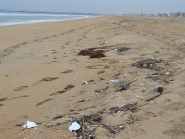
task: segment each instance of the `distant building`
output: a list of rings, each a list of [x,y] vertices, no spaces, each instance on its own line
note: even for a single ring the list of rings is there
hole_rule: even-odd
[[[181,16],[181,12],[177,12],[179,13],[175,13],[175,17],[180,17]]]
[[[182,12],[182,17],[185,17],[185,11],[183,14]]]
[[[182,17],[182,13],[180,12],[176,13],[170,13],[170,17]]]

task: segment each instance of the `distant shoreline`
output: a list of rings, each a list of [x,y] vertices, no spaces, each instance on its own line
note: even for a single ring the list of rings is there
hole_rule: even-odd
[[[83,14],[67,13],[55,13],[43,12],[21,11],[23,12],[19,11],[2,11],[1,9],[0,14],[0,26],[9,26],[16,25],[31,24],[40,23],[51,22],[55,22],[71,20],[83,19],[87,18],[100,17],[97,15]]]
[[[22,10],[18,11],[14,10],[0,10],[0,12],[15,12],[28,13],[38,13],[51,14],[64,14],[75,15],[73,14],[78,15],[93,15],[91,16],[95,15],[93,16],[98,15],[104,15],[106,14],[101,14],[91,13],[87,13],[73,12],[53,12],[39,11],[26,11]]]

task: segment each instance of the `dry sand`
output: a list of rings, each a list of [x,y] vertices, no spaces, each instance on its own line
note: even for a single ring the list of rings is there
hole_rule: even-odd
[[[118,17],[98,17],[100,18],[85,19],[69,21],[0,27],[0,122],[0,139],[18,139],[22,138],[29,139],[76,139],[75,135],[67,129],[72,123],[70,116],[90,115],[104,109],[105,111],[114,106],[120,106],[137,102],[137,107],[126,112],[119,112],[111,115],[107,112],[102,114],[102,122],[113,126],[115,125],[126,124],[125,128],[115,135],[115,139],[185,139],[185,38],[185,18],[140,18]],[[105,48],[105,57],[98,59],[91,59],[87,56],[77,56],[81,49],[101,46],[110,46]],[[154,58],[161,61],[150,69],[132,66],[133,63],[147,58]],[[99,126],[95,126],[96,139],[106,139],[114,137],[109,131]],[[115,93],[114,89],[120,89],[120,85],[136,79],[138,81],[131,83],[127,90]],[[26,129],[22,129],[27,120],[38,123],[38,128]],[[156,88],[161,86],[164,88],[163,94],[156,98],[150,101],[145,100],[156,95]],[[108,84],[108,81],[116,78],[120,81],[116,84]],[[123,47],[132,48],[121,53],[116,50]],[[64,117],[56,120],[51,119],[59,114]],[[89,84],[83,84],[82,80],[87,80]],[[104,91],[101,90],[108,86],[110,87]],[[101,44],[106,41],[110,41],[106,44]],[[67,85],[69,89],[64,89]],[[157,76],[153,75],[155,72]]]

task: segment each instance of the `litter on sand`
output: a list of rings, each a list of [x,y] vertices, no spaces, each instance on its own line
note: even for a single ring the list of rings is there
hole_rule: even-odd
[[[76,131],[80,129],[81,126],[76,122],[72,123],[72,124],[69,128],[70,131],[73,132],[71,131]]]
[[[27,123],[22,127],[25,128],[29,128],[27,129],[32,128],[39,126],[37,124],[33,122],[27,121]]]
[[[88,85],[88,81],[84,80],[81,81],[83,82],[87,85]]]
[[[109,84],[116,83],[118,83],[120,81],[116,79],[112,80],[109,80]]]

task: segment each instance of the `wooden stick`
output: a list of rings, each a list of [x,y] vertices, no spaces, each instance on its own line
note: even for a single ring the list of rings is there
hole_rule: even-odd
[[[125,84],[122,85],[125,86],[126,86],[133,82],[137,81],[137,79],[134,80],[129,82]]]
[[[163,94],[161,93],[159,94],[158,94],[153,97],[146,100],[146,101],[150,101],[160,96],[161,95]]]

